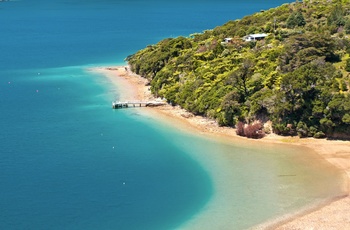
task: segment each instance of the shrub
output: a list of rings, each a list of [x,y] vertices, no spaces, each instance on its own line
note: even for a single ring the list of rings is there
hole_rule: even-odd
[[[300,138],[307,137],[308,135],[308,128],[306,124],[304,122],[300,121],[297,125],[297,130],[296,128],[297,133]]]
[[[309,134],[308,135],[309,137],[313,137],[318,131],[318,129],[316,127],[312,126],[309,128]]]
[[[324,134],[321,130],[320,132],[315,133],[314,138],[325,138],[326,137],[325,132]]]
[[[349,34],[350,34],[350,19],[349,19],[347,20],[346,20],[344,28],[346,33]]]
[[[262,129],[263,127],[263,126],[260,122],[256,122],[256,123],[248,125],[244,128],[244,133],[246,137],[251,138],[257,139],[261,138],[265,136],[265,134]]]
[[[244,123],[240,121],[236,124],[236,134],[240,136],[245,136],[244,131]]]
[[[345,70],[348,72],[350,72],[350,59],[347,59],[346,62]]]
[[[299,26],[304,26],[306,23],[304,18],[301,12],[299,11],[297,12],[295,12],[291,14],[288,18],[286,22],[286,26],[289,28],[294,28],[298,26],[301,27]]]
[[[266,126],[266,128],[264,125],[263,130],[263,132],[266,134],[270,134],[271,132],[271,131],[270,127]]]
[[[225,120],[224,113],[221,112],[217,114],[216,117],[216,121],[217,121],[219,126],[221,127],[227,125],[227,121]]]
[[[246,31],[242,29],[240,29],[236,34],[237,36],[242,37],[246,35]]]
[[[281,124],[276,124],[274,125],[273,126],[273,132],[278,135],[287,136],[292,134],[293,133],[291,128],[286,126],[287,125]]]

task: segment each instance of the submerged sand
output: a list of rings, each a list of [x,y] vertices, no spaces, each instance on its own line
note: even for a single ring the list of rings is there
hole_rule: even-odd
[[[282,137],[271,134],[260,140],[250,140],[237,136],[234,129],[225,127],[219,127],[216,122],[199,116],[195,116],[180,108],[167,105],[150,109],[145,109],[146,113],[161,116],[170,122],[182,123],[178,127],[187,130],[194,130],[204,135],[210,135],[217,138],[222,141],[233,141],[248,142],[253,145],[268,144],[282,144],[302,146],[309,149],[310,154],[316,152],[322,157],[336,167],[344,171],[346,176],[344,180],[344,189],[347,194],[343,197],[328,201],[311,208],[298,213],[282,217],[278,220],[258,226],[254,229],[346,229],[350,229],[350,200],[349,196],[350,186],[350,142],[346,141],[333,141],[322,139],[301,139],[297,137]],[[120,94],[120,100],[139,100],[150,101],[155,99],[151,94],[148,86],[146,86],[147,80],[131,72],[127,66],[118,66],[116,67],[103,67],[90,69],[90,70],[104,75],[117,87]],[[218,216],[225,215],[229,218],[229,209],[224,212],[217,213],[216,209],[211,207],[206,207],[207,212],[201,214],[196,220],[189,223],[184,227],[187,229],[197,229],[196,223],[205,220],[208,224]],[[225,199],[222,197],[216,200],[216,206],[225,205]],[[214,185],[220,187],[219,191],[225,191],[225,185],[221,184]],[[217,222],[216,229],[227,229],[227,226],[221,226]],[[219,169],[216,174],[222,173]],[[220,196],[226,196],[223,192]],[[225,220],[225,216],[220,218]],[[224,158],[228,156],[221,156]],[[220,164],[224,161],[223,159]]]

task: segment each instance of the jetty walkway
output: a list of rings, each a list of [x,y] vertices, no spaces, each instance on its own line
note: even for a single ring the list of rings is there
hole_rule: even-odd
[[[113,109],[117,109],[133,107],[154,107],[166,105],[166,103],[165,102],[153,101],[138,101],[124,102],[116,101],[112,103],[112,107]]]

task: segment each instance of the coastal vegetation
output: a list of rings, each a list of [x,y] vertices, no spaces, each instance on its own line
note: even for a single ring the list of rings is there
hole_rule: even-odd
[[[219,125],[236,127],[239,135],[260,139],[267,132],[274,132],[280,135],[297,135],[301,137],[330,138],[350,138],[350,5],[348,0],[303,0],[247,16],[239,20],[230,21],[221,26],[185,37],[168,38],[137,52],[126,59],[133,71],[149,80],[152,93],[156,96],[164,98],[173,105],[178,105],[195,114],[215,119]],[[245,41],[243,37],[251,34],[267,34],[263,39],[254,41]],[[263,126],[266,121],[272,121],[272,130]]]

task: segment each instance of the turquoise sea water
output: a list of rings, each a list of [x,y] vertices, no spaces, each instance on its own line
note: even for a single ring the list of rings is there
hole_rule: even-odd
[[[62,0],[22,0],[16,1],[0,2],[0,175],[0,229],[171,229],[181,226],[204,208],[216,193],[210,170],[194,156],[199,153],[210,154],[216,151],[233,152],[249,158],[239,157],[238,165],[247,165],[248,170],[237,167],[233,181],[237,180],[237,207],[241,210],[250,209],[253,203],[246,202],[246,207],[239,194],[240,183],[246,180],[254,169],[273,174],[276,166],[287,164],[277,159],[271,170],[261,166],[248,166],[247,162],[256,156],[238,146],[234,147],[186,135],[166,125],[158,127],[156,122],[140,116],[136,110],[116,111],[111,110],[111,102],[120,94],[105,80],[84,70],[92,66],[123,64],[126,56],[165,37],[191,34],[215,27],[231,19],[236,19],[253,12],[279,5],[286,1],[229,1],[225,0],[211,1],[164,1]],[[283,200],[271,207],[272,211],[265,212],[253,220],[246,220],[252,214],[248,212],[237,214],[237,230],[260,222],[277,214]],[[268,162],[276,151],[262,151],[258,156]],[[257,185],[252,182],[251,186],[257,191],[272,185]],[[262,200],[267,201],[276,197],[267,191]],[[305,201],[310,202],[320,194],[312,193]],[[310,170],[310,179],[315,178],[311,172],[319,172],[322,168]],[[300,167],[304,171],[307,165],[305,161]],[[325,178],[321,183],[326,184],[330,178]],[[289,154],[278,157],[289,159]]]

